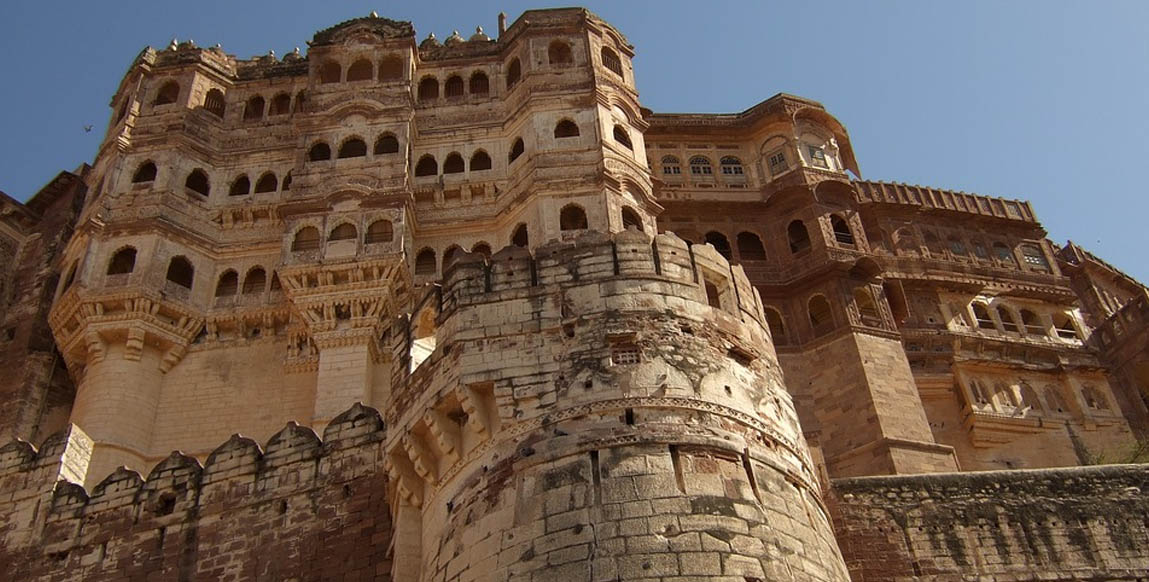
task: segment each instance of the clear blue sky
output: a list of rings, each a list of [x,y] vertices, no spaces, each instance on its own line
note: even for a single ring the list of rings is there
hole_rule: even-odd
[[[1143,173],[1149,152],[1149,2],[989,1],[933,2],[621,1],[584,3],[626,34],[637,50],[635,65],[641,101],[651,109],[664,112],[738,112],[780,91],[819,100],[848,127],[864,177],[1031,200],[1054,241],[1075,240],[1142,281],[1149,281],[1147,188]],[[174,37],[207,46],[220,42],[226,51],[246,58],[273,49],[280,55],[306,43],[316,30],[377,10],[382,16],[413,21],[420,39],[430,32],[444,39],[454,28],[468,36],[478,24],[493,33],[500,9],[514,21],[524,9],[568,5],[543,1],[445,2],[199,0],[188,2],[6,0],[0,10],[0,51],[8,60],[0,112],[0,189],[19,199],[27,198],[61,169],[71,169],[92,158],[108,120],[110,96],[132,59],[146,44],[162,48]]]

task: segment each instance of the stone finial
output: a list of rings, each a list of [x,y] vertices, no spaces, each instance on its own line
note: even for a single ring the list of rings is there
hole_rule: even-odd
[[[484,32],[482,26],[477,26],[476,29],[475,34],[471,36],[468,40],[471,41],[489,41],[490,39]]]
[[[273,49],[269,49],[268,54],[267,52],[267,57],[273,59],[276,57],[276,53]]]
[[[373,10],[372,10],[369,15],[370,18],[379,18],[379,16],[377,12]]]
[[[170,51],[176,51],[178,48],[178,42],[177,38],[173,37],[168,47],[169,52]]]
[[[464,40],[457,30],[453,30],[452,34],[444,41],[444,44],[449,45],[453,45],[458,44],[464,42]]]
[[[298,56],[302,55],[300,49],[297,45],[293,50],[291,54]]]
[[[498,15],[498,32],[501,37],[506,31],[507,17],[506,12],[500,12]]]

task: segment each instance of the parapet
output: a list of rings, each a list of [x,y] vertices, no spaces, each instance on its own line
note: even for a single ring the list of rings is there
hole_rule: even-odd
[[[650,236],[639,231],[629,230],[610,234],[589,230],[570,241],[551,241],[535,249],[533,254],[524,248],[508,246],[486,259],[480,255],[465,252],[445,270],[443,281],[443,311],[531,294],[542,288],[612,282],[617,283],[629,280],[670,283],[657,290],[662,294],[676,294],[680,299],[714,306],[742,320],[764,323],[761,301],[740,265],[733,265],[709,244],[690,244],[671,232]],[[707,287],[714,287],[708,295]]]
[[[1028,580],[1139,579],[1149,573],[1149,525],[1143,517],[1149,514],[1149,465],[1112,465],[1095,467],[853,478],[834,480],[831,506],[838,540],[854,580],[911,580],[927,573],[935,580],[955,580],[979,577],[1005,581]]]

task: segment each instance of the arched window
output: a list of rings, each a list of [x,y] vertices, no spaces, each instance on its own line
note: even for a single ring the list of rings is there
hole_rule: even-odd
[[[855,241],[851,230],[845,219],[833,213],[830,217],[831,224],[836,243],[846,245],[853,245]]]
[[[712,165],[709,159],[703,156],[695,156],[690,159],[690,169],[692,175],[713,175]]]
[[[643,225],[641,217],[633,208],[627,207],[622,207],[621,212],[622,223],[624,229],[628,229],[633,228],[638,231],[643,231]]]
[[[374,154],[377,155],[397,153],[399,152],[399,143],[397,139],[393,134],[388,133],[380,136],[375,143],[374,148]]]
[[[1020,314],[1026,334],[1043,336],[1047,335],[1044,325],[1041,322],[1039,318],[1033,311],[1026,309],[1021,309]]]
[[[290,188],[292,180],[292,176],[290,170],[283,180],[281,187],[283,191],[287,191],[291,189]]]
[[[312,226],[308,226],[299,230],[296,234],[293,240],[292,247],[293,252],[318,250],[320,243],[320,234],[318,229]]]
[[[548,58],[549,64],[553,66],[558,65],[568,65],[573,63],[573,56],[571,46],[563,40],[553,40],[548,47]]]
[[[721,173],[725,175],[744,175],[744,168],[740,159],[736,157],[728,156],[720,158],[720,165]]]
[[[1051,271],[1050,265],[1043,251],[1039,246],[1032,244],[1024,244],[1019,246],[1026,265],[1031,269],[1049,274]]]
[[[1043,410],[1043,406],[1034,388],[1024,381],[1020,385],[1021,405],[1027,407],[1035,411],[1039,411]]]
[[[272,172],[266,172],[258,180],[255,186],[255,193],[262,193],[275,192],[278,185],[277,176]]]
[[[623,126],[616,124],[613,129],[613,137],[616,142],[628,149],[633,150],[633,145],[628,132]]]
[[[133,272],[137,253],[136,249],[132,247],[124,247],[116,252],[112,257],[108,264],[107,273],[109,275],[125,274]]]
[[[988,259],[989,255],[985,245],[981,240],[974,239],[972,242],[973,252],[976,257],[980,259]]]
[[[215,297],[228,297],[237,294],[239,284],[237,272],[229,269],[219,278],[215,292]]]
[[[188,289],[192,287],[194,276],[194,268],[190,261],[185,257],[181,256],[176,256],[171,259],[166,273],[166,280]]]
[[[990,397],[988,394],[986,389],[976,380],[970,380],[969,387],[973,400],[973,404],[980,408],[990,405]]]
[[[341,76],[342,74],[341,67],[337,62],[331,61],[327,61],[321,65],[319,71],[320,83],[323,84],[337,83],[341,81]]]
[[[1053,313],[1052,318],[1055,330],[1058,337],[1064,339],[1079,339],[1078,333],[1071,317],[1065,313]]]
[[[974,302],[972,305],[972,310],[979,329],[995,330],[996,326],[985,304],[978,302]]]
[[[489,94],[489,80],[486,74],[481,71],[476,71],[471,76],[469,82],[469,90],[472,95],[485,95]]]
[[[489,155],[485,151],[479,150],[474,153],[470,161],[470,167],[471,171],[475,171],[490,170],[492,167],[492,161]]]
[[[766,260],[766,255],[765,250],[762,242],[759,236],[755,233],[743,231],[737,235],[737,243],[739,254],[742,260]]]
[[[1082,387],[1082,395],[1086,405],[1090,408],[1100,410],[1108,410],[1109,406],[1107,401],[1096,388],[1090,385],[1086,385]]]
[[[1018,332],[1019,330],[1018,326],[1011,312],[1003,305],[997,305],[996,309],[998,317],[1002,324],[1003,329],[1008,332]]]
[[[329,160],[331,157],[331,151],[329,146],[326,143],[320,142],[313,145],[310,149],[308,155],[309,161],[320,161]]]
[[[728,260],[732,260],[732,251],[727,237],[722,233],[715,231],[710,231],[705,234],[704,241],[714,247],[716,251]]]
[[[379,81],[391,81],[402,80],[404,76],[404,64],[401,58],[393,56],[389,56],[382,60],[379,67]]]
[[[562,119],[556,126],[554,130],[554,137],[559,138],[576,137],[580,135],[578,126],[572,121],[568,119]]]
[[[879,326],[881,322],[881,316],[870,290],[866,288],[859,287],[855,289],[853,293],[856,306],[858,310],[863,324],[871,326]]]
[[[304,111],[307,101],[306,91],[300,90],[295,97],[294,112],[300,112]]]
[[[365,157],[367,153],[367,147],[365,143],[361,138],[353,137],[343,142],[339,148],[338,157],[340,159],[359,157]]]
[[[808,232],[802,220],[794,220],[788,224],[787,230],[789,246],[793,255],[811,248],[811,243]]]
[[[1010,266],[1016,266],[1012,251],[1008,246],[1001,242],[994,242],[992,246],[994,255],[999,261],[1007,264]]]
[[[993,398],[1000,408],[1016,408],[1018,404],[1012,390],[1002,382],[998,382],[994,384],[993,393]]]
[[[439,96],[439,83],[437,79],[433,77],[424,77],[420,82],[418,88],[418,101],[428,101],[437,99]]]
[[[809,300],[807,308],[810,322],[816,336],[819,336],[832,329],[833,325],[831,309],[829,303],[825,297],[821,295],[815,295]]]
[[[273,97],[269,111],[269,116],[276,116],[289,114],[291,110],[291,96],[286,93],[279,93]]]
[[[436,255],[434,250],[428,248],[420,251],[417,255],[415,263],[415,275],[429,276],[433,276],[437,273]]]
[[[387,243],[392,241],[394,236],[393,227],[391,221],[384,219],[373,221],[368,227],[365,242],[369,244],[378,243]]]
[[[461,77],[457,75],[453,75],[447,79],[444,88],[445,97],[450,98],[459,98],[463,97],[465,93],[464,90],[465,84]]]
[[[513,143],[508,156],[508,162],[512,162],[522,155],[525,149],[524,144],[522,138],[517,138]]]
[[[444,252],[443,259],[443,268],[445,270],[457,260],[463,254],[463,249],[457,245],[453,245]]]
[[[521,78],[522,73],[520,60],[517,58],[512,59],[508,65],[506,75],[506,85],[508,90],[518,83]]]
[[[246,103],[243,117],[244,121],[254,121],[261,120],[264,115],[265,101],[262,96],[257,95],[250,98]]]
[[[450,174],[463,173],[465,170],[465,164],[464,160],[460,154],[456,152],[451,152],[444,161],[443,168],[443,174]]]
[[[679,159],[674,156],[668,155],[661,158],[662,172],[665,175],[681,175],[681,168]]]
[[[157,176],[157,169],[155,164],[151,161],[146,161],[138,167],[132,178],[132,183],[144,183],[154,181]]]
[[[249,194],[251,189],[250,179],[245,175],[241,175],[234,180],[229,189],[229,196],[241,196]]]
[[[486,258],[486,259],[490,259],[492,253],[490,245],[483,243],[477,243],[472,247],[471,252],[475,254],[480,254]]]
[[[175,81],[168,81],[162,85],[156,96],[154,103],[156,106],[175,103],[178,100],[180,92],[180,85]]]
[[[518,247],[524,248],[528,247],[529,243],[528,227],[525,223],[521,223],[517,225],[511,238],[511,244]]]
[[[787,341],[785,327],[781,316],[779,312],[773,308],[767,307],[764,312],[769,329],[773,340],[776,345],[787,345]]]
[[[612,49],[608,47],[602,47],[601,52],[601,58],[603,66],[621,77],[623,76],[622,63],[617,53]]]
[[[1065,413],[1069,411],[1069,407],[1057,387],[1053,385],[1050,385],[1045,388],[1044,392],[1046,401],[1049,406],[1049,409],[1058,413]]]
[[[209,179],[205,172],[198,168],[190,172],[185,181],[185,188],[205,197],[209,195],[210,189]]]
[[[374,76],[373,66],[370,60],[366,59],[359,59],[348,68],[346,80],[349,82],[356,81],[372,80]]]
[[[225,97],[222,91],[213,88],[208,91],[204,100],[204,109],[220,118],[224,117],[226,105]]]
[[[328,240],[331,241],[354,240],[358,238],[358,233],[356,227],[350,223],[345,223],[340,224],[330,232]]]
[[[565,231],[580,230],[584,230],[588,228],[588,223],[586,214],[582,207],[574,204],[569,204],[561,209],[560,214],[560,230]]]
[[[419,159],[415,168],[415,177],[434,176],[438,174],[438,166],[437,162],[433,156],[429,154],[426,154]]]
[[[266,284],[266,274],[264,269],[260,267],[253,267],[246,275],[243,281],[242,290],[243,295],[261,293],[265,290]]]

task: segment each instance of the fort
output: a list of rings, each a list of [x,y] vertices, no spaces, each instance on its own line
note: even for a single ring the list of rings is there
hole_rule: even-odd
[[[0,327],[0,398],[0,571],[15,580],[149,580],[628,581],[1149,580],[1149,466],[1134,464],[1149,427],[1149,294],[1143,285],[1076,244],[1052,242],[1028,202],[862,178],[846,128],[818,102],[782,93],[736,114],[664,114],[642,108],[634,83],[633,48],[618,30],[583,8],[531,10],[494,32],[417,40],[412,25],[371,14],[316,32],[306,51],[244,59],[186,41],[140,52],[112,96],[110,125],[92,163],[59,175],[26,202],[0,199]]]

